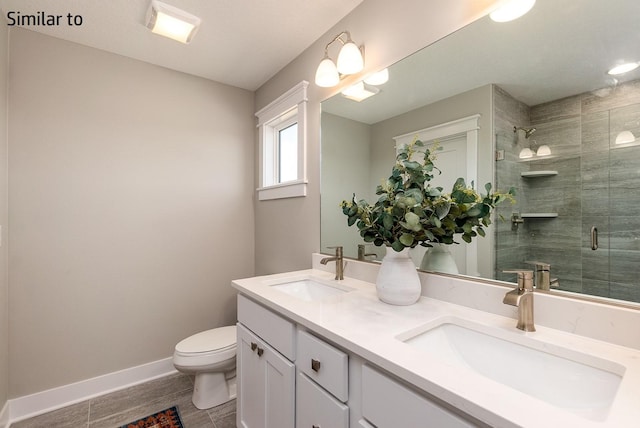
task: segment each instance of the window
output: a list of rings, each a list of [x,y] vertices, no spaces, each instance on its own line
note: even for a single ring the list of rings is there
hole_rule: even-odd
[[[306,145],[306,89],[309,82],[303,81],[263,109],[256,113],[258,120],[260,147],[260,187],[257,189],[259,200],[263,200],[306,196],[306,167],[305,163]]]

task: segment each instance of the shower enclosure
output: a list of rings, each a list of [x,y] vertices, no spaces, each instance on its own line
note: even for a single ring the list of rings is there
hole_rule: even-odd
[[[551,265],[551,278],[558,278],[559,289],[631,301],[640,302],[640,79],[613,87],[582,94],[535,106],[526,106],[497,86],[494,92],[494,126],[497,152],[496,175],[497,188],[503,190],[516,187],[516,205],[503,204],[498,211],[505,221],[496,221],[496,278],[513,281],[512,275],[502,274],[502,270],[518,268],[534,269],[530,262],[543,262]]]

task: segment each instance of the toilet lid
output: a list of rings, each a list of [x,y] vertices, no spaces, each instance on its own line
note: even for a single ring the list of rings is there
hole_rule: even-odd
[[[176,345],[175,350],[181,353],[193,353],[210,352],[218,350],[223,350],[236,346],[236,326],[226,326],[205,331],[191,336],[183,340]]]

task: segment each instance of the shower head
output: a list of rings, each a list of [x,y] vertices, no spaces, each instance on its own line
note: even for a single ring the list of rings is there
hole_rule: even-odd
[[[514,126],[514,133],[515,133],[519,130],[525,131],[524,132],[525,134],[525,138],[528,139],[536,130],[536,128],[524,128],[522,127],[518,128]]]

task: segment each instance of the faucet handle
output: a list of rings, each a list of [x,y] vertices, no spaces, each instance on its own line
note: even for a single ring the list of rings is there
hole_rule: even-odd
[[[518,289],[533,291],[533,282],[534,274],[532,270],[512,269],[514,270],[502,270],[503,273],[516,273],[517,277]]]
[[[343,251],[343,246],[329,246],[328,249],[335,249],[335,255],[339,257],[342,257]]]
[[[549,271],[551,267],[552,266],[548,263],[544,262],[532,261],[525,261],[526,264],[534,265],[536,271]]]

